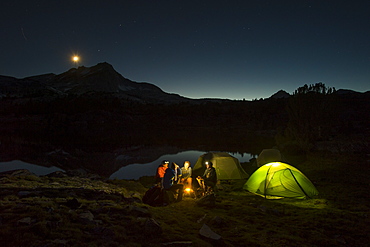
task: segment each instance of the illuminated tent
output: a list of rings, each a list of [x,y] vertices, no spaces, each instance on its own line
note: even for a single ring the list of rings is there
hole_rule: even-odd
[[[204,163],[207,161],[212,161],[213,166],[216,170],[218,180],[227,180],[240,179],[244,179],[248,178],[248,175],[241,166],[238,159],[225,152],[210,152],[200,156],[197,161],[193,169],[193,174],[196,176],[202,176],[206,168]]]
[[[263,149],[256,159],[257,161],[257,167],[261,167],[261,166],[271,162],[279,162],[284,161],[282,156],[279,150],[277,149]]]
[[[264,165],[257,169],[250,177],[244,185],[243,189],[247,190],[253,193],[269,199],[290,198],[304,199],[305,198],[311,198],[316,195],[318,195],[318,192],[315,187],[307,177],[300,171],[294,167],[285,163],[279,162],[273,162]]]

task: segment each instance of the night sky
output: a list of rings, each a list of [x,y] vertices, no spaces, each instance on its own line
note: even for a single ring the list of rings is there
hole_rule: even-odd
[[[76,54],[80,56],[79,66],[92,66],[102,62],[108,62],[123,76],[134,81],[153,83],[165,91],[192,98],[206,98],[253,99],[266,98],[281,89],[291,93],[300,86],[322,82],[337,89],[350,89],[361,92],[370,90],[370,0],[355,1],[325,0],[311,1],[257,0],[227,1],[213,0],[209,1],[153,0],[142,1],[136,0],[99,1],[93,0],[84,1],[74,0],[2,0],[0,4],[0,74],[20,78],[48,73],[60,74],[76,66],[71,57]]]

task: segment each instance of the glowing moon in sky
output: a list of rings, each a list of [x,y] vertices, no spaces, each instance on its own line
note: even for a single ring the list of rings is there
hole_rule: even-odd
[[[73,58],[72,58],[74,62],[78,62],[79,61],[79,57],[77,56],[73,56]]]

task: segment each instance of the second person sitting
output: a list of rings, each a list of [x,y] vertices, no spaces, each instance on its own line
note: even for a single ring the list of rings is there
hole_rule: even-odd
[[[183,194],[183,184],[178,184],[174,183],[175,177],[176,179],[176,174],[175,170],[176,168],[176,164],[172,162],[171,167],[170,167],[166,169],[163,179],[163,188],[168,191],[170,191],[174,194],[175,198],[175,201],[178,202],[182,200]]]

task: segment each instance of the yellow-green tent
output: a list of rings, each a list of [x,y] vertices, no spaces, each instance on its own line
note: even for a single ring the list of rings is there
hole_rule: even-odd
[[[250,177],[242,188],[251,192],[269,199],[290,198],[304,199],[305,198],[311,198],[316,195],[318,195],[318,192],[315,187],[307,177],[300,171],[296,168],[292,166],[285,163],[279,162],[273,162],[264,165],[257,169]]]
[[[244,170],[241,166],[239,160],[228,153],[224,152],[210,152],[200,156],[195,164],[193,170],[193,174],[196,176],[202,176],[206,168],[205,167],[205,161],[212,162],[213,166],[216,170],[218,180],[246,179],[249,176]]]

